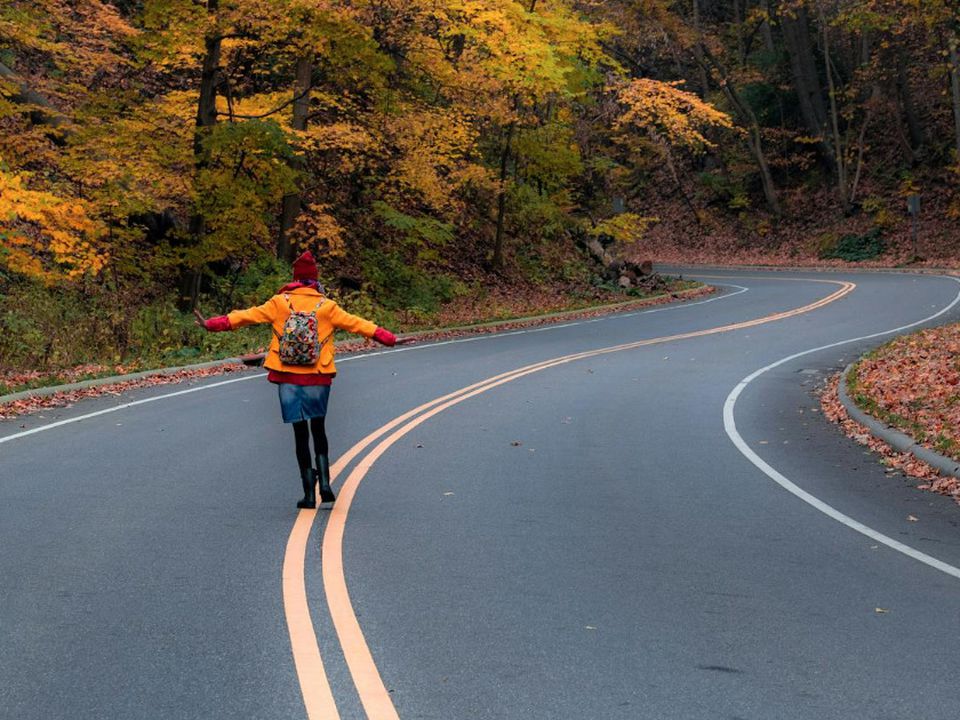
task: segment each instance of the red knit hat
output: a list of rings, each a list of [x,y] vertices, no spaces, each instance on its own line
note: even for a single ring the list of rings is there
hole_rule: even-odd
[[[316,262],[311,252],[307,251],[293,262],[293,276],[294,280],[318,280],[318,271]]]

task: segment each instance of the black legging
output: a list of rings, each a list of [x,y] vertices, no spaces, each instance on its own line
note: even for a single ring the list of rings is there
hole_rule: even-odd
[[[309,437],[312,430],[316,455],[328,455],[328,443],[325,431],[325,417],[317,417],[310,420],[308,425],[308,421],[293,422],[296,445],[296,455],[300,469],[305,470],[312,467],[312,459],[310,450]]]

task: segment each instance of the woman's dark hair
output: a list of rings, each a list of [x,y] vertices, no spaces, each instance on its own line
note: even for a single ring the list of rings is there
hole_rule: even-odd
[[[312,287],[317,290],[322,294],[326,294],[325,288],[318,280],[312,279],[304,279],[302,278],[296,282],[298,282],[306,286]]]

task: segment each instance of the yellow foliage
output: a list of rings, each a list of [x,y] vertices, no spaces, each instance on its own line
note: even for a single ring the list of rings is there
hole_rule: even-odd
[[[63,277],[74,278],[86,273],[96,273],[104,266],[105,258],[97,249],[97,241],[104,229],[89,217],[85,203],[74,199],[62,198],[48,192],[31,190],[25,187],[23,177],[0,169],[0,260],[11,270],[33,276],[48,282],[53,282]],[[51,258],[57,266],[51,267],[44,260]]]
[[[596,236],[604,235],[612,237],[618,242],[625,244],[637,243],[643,236],[651,225],[659,222],[659,218],[642,216],[632,213],[622,213],[602,221],[587,230],[589,234]]]
[[[362,126],[349,122],[333,122],[333,123],[309,126],[305,131],[293,131],[303,149],[309,152],[318,152],[335,151],[343,153],[342,160],[347,160],[351,155],[374,152],[380,149],[380,141],[372,135],[370,131]],[[348,166],[343,170],[350,170]]]
[[[400,153],[390,178],[398,193],[412,195],[431,208],[442,211],[449,210],[454,202],[453,193],[456,188],[451,181],[451,174],[459,170],[463,161],[474,153],[476,148],[476,128],[456,111],[435,108],[420,110],[412,108],[395,119],[394,124],[386,130],[391,143]]]
[[[291,236],[294,243],[303,249],[317,250],[318,254],[330,257],[341,257],[345,255],[346,250],[344,230],[337,219],[330,213],[331,207],[327,205],[316,205],[304,209],[297,218],[294,226],[291,231]]]
[[[134,39],[139,33],[110,3],[99,0],[4,0],[0,5],[0,45],[18,46],[47,55],[51,63],[60,71],[74,77],[88,78],[104,67],[114,67],[130,64],[119,48],[119,43]],[[49,87],[40,86],[39,90],[56,92],[53,82]]]
[[[85,115],[81,127],[70,138],[69,150],[62,157],[62,167],[74,177],[83,179],[85,191],[94,200],[101,216],[123,220],[131,209],[176,206],[190,191],[190,177],[193,171],[191,105],[196,103],[195,95],[188,93],[172,93],[156,104],[135,106],[127,112],[105,116]]]
[[[730,116],[702,100],[693,93],[680,89],[681,81],[665,82],[643,78],[633,80],[622,87],[617,96],[626,109],[617,122],[617,128],[637,127],[641,129],[656,142],[662,145],[681,147],[696,151],[715,146],[702,134],[707,128],[716,127],[731,129],[734,125]]]
[[[586,106],[607,113],[595,97],[607,74],[616,83],[623,69],[602,48],[618,30],[590,15],[603,3],[560,0],[222,0],[218,3],[176,0],[118,3],[107,0],[0,0],[0,45],[10,48],[26,78],[65,123],[30,124],[30,107],[19,98],[19,82],[0,81],[0,155],[11,159],[0,178],[0,220],[4,264],[42,278],[98,271],[109,254],[122,275],[123,256],[147,246],[159,252],[170,249],[152,236],[148,245],[138,218],[169,212],[176,218],[171,252],[187,265],[272,251],[280,198],[300,190],[304,208],[291,232],[294,243],[313,246],[331,256],[341,255],[351,232],[366,233],[362,210],[381,200],[402,216],[477,228],[503,188],[531,190],[527,204],[549,208],[551,219],[573,213],[571,182],[584,171],[580,134]],[[654,144],[703,149],[707,127],[730,127],[729,118],[675,84],[638,80],[617,87],[625,110],[616,127],[644,130],[629,139],[649,154]],[[306,59],[311,63],[306,131],[293,130],[294,78]],[[203,60],[216,95],[216,126],[196,127]],[[639,237],[652,219],[626,214],[602,223],[603,230],[624,242]],[[609,115],[596,125],[606,137]]]

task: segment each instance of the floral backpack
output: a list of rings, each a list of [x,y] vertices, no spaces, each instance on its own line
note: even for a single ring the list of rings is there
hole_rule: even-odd
[[[282,364],[298,366],[311,366],[316,364],[319,358],[322,345],[330,339],[332,333],[321,341],[318,335],[318,323],[317,312],[326,301],[326,297],[322,299],[312,311],[297,311],[293,308],[289,295],[285,293],[284,297],[291,311],[285,322],[282,335],[274,330],[279,342],[279,354]]]

